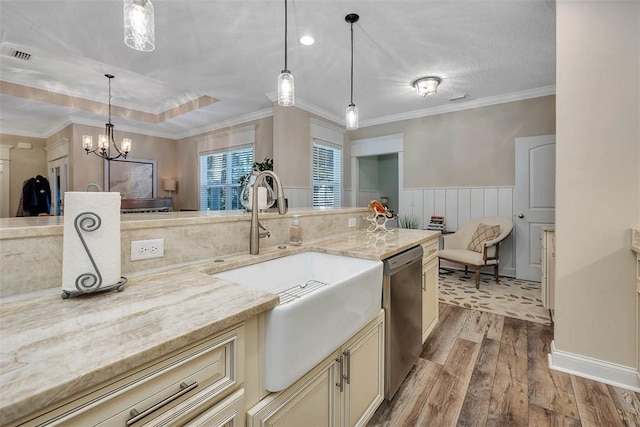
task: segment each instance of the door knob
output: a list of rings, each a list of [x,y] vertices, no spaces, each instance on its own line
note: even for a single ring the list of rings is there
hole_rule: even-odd
[[[522,214],[518,214],[518,218],[522,219],[523,217],[524,219],[524,215]]]

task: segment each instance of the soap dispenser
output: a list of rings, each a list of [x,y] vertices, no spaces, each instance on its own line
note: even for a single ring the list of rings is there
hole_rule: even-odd
[[[299,215],[294,215],[290,229],[290,233],[289,244],[293,246],[297,246],[301,245],[302,241],[301,239],[302,235],[302,230],[299,219]]]

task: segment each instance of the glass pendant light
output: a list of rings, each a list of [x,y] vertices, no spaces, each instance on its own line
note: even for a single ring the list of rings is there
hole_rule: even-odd
[[[124,43],[131,48],[137,50],[147,52],[153,51],[155,47],[154,16],[154,10],[153,5],[150,0],[124,0]]]
[[[293,106],[295,103],[295,89],[293,76],[287,67],[287,26],[288,22],[287,17],[287,0],[285,0],[285,33],[284,68],[278,77],[277,83],[278,87],[278,104],[281,106]]]
[[[351,34],[351,94],[350,103],[346,110],[346,130],[353,130],[358,129],[359,124],[358,121],[358,110],[353,101],[353,24],[359,21],[359,15],[351,13],[353,14],[349,14],[345,17],[345,21],[350,24]]]

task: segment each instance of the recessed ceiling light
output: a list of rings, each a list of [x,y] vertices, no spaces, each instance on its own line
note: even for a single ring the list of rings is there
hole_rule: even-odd
[[[302,45],[309,46],[314,44],[314,38],[308,35],[306,35],[300,38],[300,42]]]

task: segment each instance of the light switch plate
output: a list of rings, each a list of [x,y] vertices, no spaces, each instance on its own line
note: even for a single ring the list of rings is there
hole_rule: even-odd
[[[351,227],[356,227],[356,218],[349,218],[348,221],[348,227],[353,228]]]

